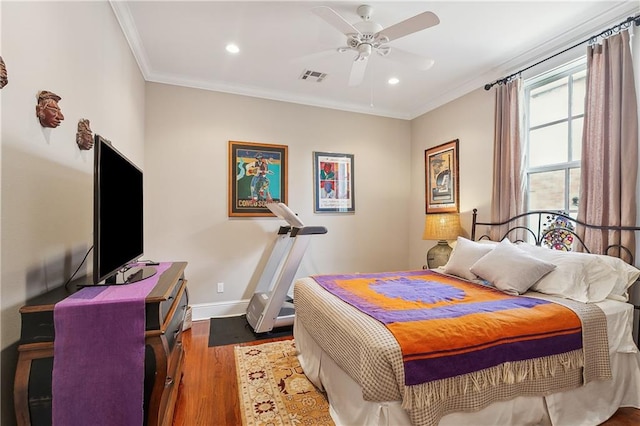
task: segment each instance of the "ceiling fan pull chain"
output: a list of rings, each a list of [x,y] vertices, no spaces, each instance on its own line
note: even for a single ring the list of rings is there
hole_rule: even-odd
[[[370,76],[370,107],[373,108],[374,108],[374,77],[373,79],[374,70],[373,66],[369,69],[371,69]]]

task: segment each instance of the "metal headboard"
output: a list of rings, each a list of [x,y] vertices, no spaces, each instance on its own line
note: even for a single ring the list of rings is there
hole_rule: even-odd
[[[592,253],[575,230],[577,225],[592,229],[607,231],[640,231],[640,227],[603,225],[593,225],[582,222],[561,211],[537,210],[526,212],[515,216],[503,222],[498,223],[488,222],[481,222],[477,220],[477,209],[473,209],[471,239],[476,240],[476,230],[478,226],[508,226],[507,231],[501,236],[501,240],[519,231],[524,233],[532,238],[534,243],[539,246],[546,246],[552,249],[569,251],[578,247],[586,252]],[[623,252],[630,258],[629,263],[633,265],[634,261],[631,249],[623,246],[620,241],[620,233],[617,234],[618,242],[607,247],[604,254],[621,257]],[[489,235],[483,233],[478,239],[490,239]],[[523,220],[530,226],[520,225]],[[618,254],[614,254],[617,250]]]

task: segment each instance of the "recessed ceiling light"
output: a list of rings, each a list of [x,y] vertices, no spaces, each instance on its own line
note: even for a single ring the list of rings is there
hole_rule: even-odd
[[[398,84],[400,80],[398,78],[394,77],[393,77],[389,79],[388,82],[390,85],[394,85]]]
[[[240,49],[239,48],[238,46],[232,43],[231,43],[226,46],[227,53],[228,52],[234,54],[238,53]]]

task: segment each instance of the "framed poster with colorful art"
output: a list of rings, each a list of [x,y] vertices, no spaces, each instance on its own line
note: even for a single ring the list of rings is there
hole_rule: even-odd
[[[426,150],[425,151],[425,179],[426,213],[436,213],[459,212],[459,184],[458,161],[458,141],[457,139]]]
[[[287,146],[249,142],[229,141],[229,217],[271,217],[275,215],[265,206],[268,201],[287,203]]]
[[[354,155],[322,152],[313,152],[314,168],[314,213],[334,212],[343,213],[355,213],[354,173]]]

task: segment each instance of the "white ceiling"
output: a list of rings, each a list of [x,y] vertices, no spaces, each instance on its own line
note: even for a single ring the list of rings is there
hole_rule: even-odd
[[[331,2],[299,1],[112,1],[112,6],[146,80],[151,81],[405,119],[411,119],[458,97],[532,64],[640,12],[639,0],[613,1],[407,1],[335,1]],[[429,70],[422,71],[374,54],[370,57],[363,83],[353,88],[347,84],[355,52],[339,53],[336,48],[346,45],[346,37],[311,11],[314,6],[329,6],[352,24],[362,20],[355,11],[361,3],[373,6],[372,20],[387,27],[425,11],[431,11],[439,17],[441,24],[390,42],[389,46],[433,59],[436,63]],[[321,82],[299,79],[306,69],[326,73],[327,77]],[[225,44],[235,42],[242,49],[235,56],[225,52]],[[391,75],[400,78],[400,84],[391,87],[386,82]]]

